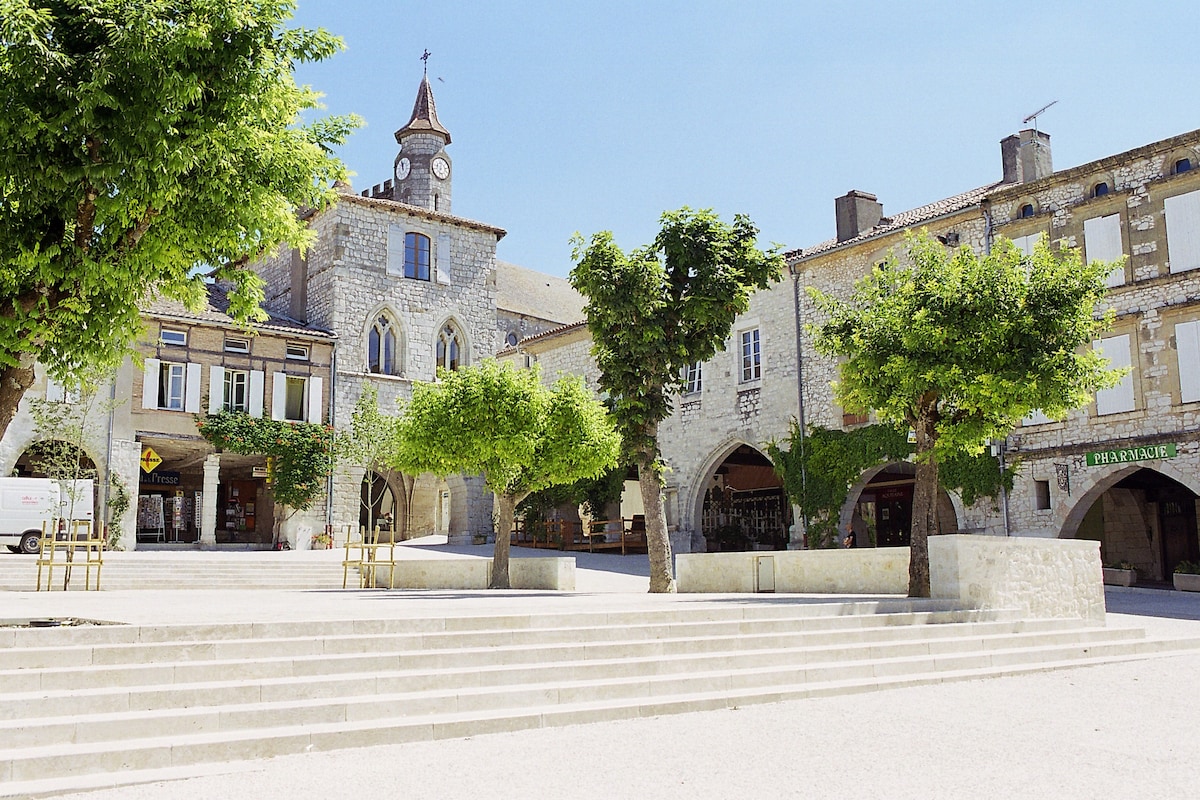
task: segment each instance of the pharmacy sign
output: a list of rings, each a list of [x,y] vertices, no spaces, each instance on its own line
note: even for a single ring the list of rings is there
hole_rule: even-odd
[[[1103,466],[1175,457],[1177,453],[1176,443],[1115,449],[1086,453],[1086,466]]]

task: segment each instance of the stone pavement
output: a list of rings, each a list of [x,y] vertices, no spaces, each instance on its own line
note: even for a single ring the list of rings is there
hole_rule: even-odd
[[[1200,691],[1200,653],[1021,676],[890,690],[736,709],[285,757],[217,769],[231,772],[72,796],[91,800],[183,798],[358,798],[380,796],[415,798],[727,798],[734,797],[877,798],[1172,796],[1192,795],[1200,778]],[[645,558],[579,554],[578,593],[325,591],[6,593],[4,617],[73,615],[132,622],[449,615],[552,606],[563,609],[644,607],[648,604],[694,602],[697,597],[646,595]],[[1153,636],[1200,633],[1200,595],[1141,589],[1108,590],[1109,625],[1137,625]],[[739,602],[771,602],[785,599],[757,596]],[[469,548],[461,548],[463,558],[484,554]],[[298,553],[296,558],[318,558],[328,554]]]

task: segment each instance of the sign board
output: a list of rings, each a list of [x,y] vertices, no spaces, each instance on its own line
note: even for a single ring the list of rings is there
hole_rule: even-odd
[[[268,477],[269,473],[268,467],[264,466],[256,466],[252,468],[252,478],[264,478]]]
[[[143,476],[140,483],[144,485],[175,486],[179,486],[181,481],[181,475],[178,471],[160,470]]]
[[[141,468],[145,473],[150,473],[163,462],[162,458],[150,447],[148,446],[143,449],[140,461]]]
[[[1176,457],[1177,453],[1177,444],[1164,444],[1116,449],[1086,453],[1086,466],[1102,466]]]

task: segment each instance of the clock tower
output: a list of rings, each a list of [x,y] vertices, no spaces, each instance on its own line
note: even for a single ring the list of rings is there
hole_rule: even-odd
[[[432,90],[426,74],[421,81],[410,121],[394,134],[400,150],[395,162],[395,188],[392,197],[397,201],[431,210],[449,213],[451,209],[451,190],[452,164],[444,149],[451,141],[451,136],[438,120]]]

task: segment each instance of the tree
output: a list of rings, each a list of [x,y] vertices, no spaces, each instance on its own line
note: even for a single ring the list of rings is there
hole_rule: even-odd
[[[439,370],[437,383],[417,383],[410,401],[401,408],[393,466],[413,475],[429,471],[441,477],[455,473],[481,474],[498,502],[498,520],[490,588],[509,588],[509,536],[516,505],[533,491],[598,475],[616,464],[620,451],[620,440],[602,404],[592,398],[578,376],[560,378],[551,389],[542,384],[537,370],[520,370],[487,359],[476,366],[451,371]]]
[[[1096,313],[1105,293],[1105,277],[1115,265],[1103,263],[1081,264],[1076,250],[1052,250],[1043,239],[1028,258],[1001,238],[990,253],[979,257],[967,246],[950,253],[925,232],[907,238],[908,267],[891,256],[858,283],[848,303],[809,288],[808,292],[828,321],[808,328],[818,353],[845,358],[834,394],[845,409],[861,412],[874,410],[881,420],[901,424],[915,431],[916,482],[912,514],[909,595],[930,596],[927,537],[936,531],[936,498],[939,463],[958,453],[979,453],[990,439],[1006,436],[1018,422],[1037,408],[1054,418],[1089,402],[1095,390],[1116,384],[1122,373],[1105,369],[1107,362],[1089,343],[1112,322],[1113,312]]]
[[[327,205],[345,168],[330,153],[358,123],[355,117],[338,117],[297,125],[300,113],[318,107],[318,94],[293,82],[293,63],[326,59],[342,46],[329,32],[284,28],[295,4],[285,0],[0,0],[0,283],[0,437],[4,434],[33,378],[33,363],[40,360],[54,377],[65,380],[80,367],[116,367],[140,328],[139,305],[156,294],[198,305],[203,291],[201,272],[211,269],[234,284],[229,312],[242,323],[261,319],[262,280],[241,266],[281,243],[303,248],[310,236],[296,210]]]
[[[659,424],[672,412],[671,396],[681,385],[682,370],[691,364],[708,360],[721,350],[737,316],[748,309],[750,294],[781,278],[783,261],[774,249],[764,252],[756,248],[757,230],[748,218],[738,214],[731,225],[723,222],[710,210],[695,211],[685,208],[661,216],[661,230],[651,245],[626,254],[614,243],[611,232],[596,233],[587,243],[578,234],[573,241],[575,266],[569,280],[587,299],[585,310],[600,373],[599,385],[607,394],[610,408],[637,470],[646,517],[651,592],[674,592],[670,542],[667,534],[657,433]]]
[[[366,490],[365,495],[360,501],[366,514],[368,531],[377,523],[373,516],[375,505],[379,498],[375,496],[375,474],[381,474],[386,480],[393,472],[390,462],[395,449],[397,416],[382,413],[378,405],[378,392],[374,386],[367,385],[360,396],[351,415],[350,429],[339,435],[337,449],[340,458],[366,469],[367,473],[364,479]],[[405,493],[406,507],[411,500],[412,481],[402,475],[401,479]],[[392,530],[394,535],[401,530],[402,521],[394,518]]]

